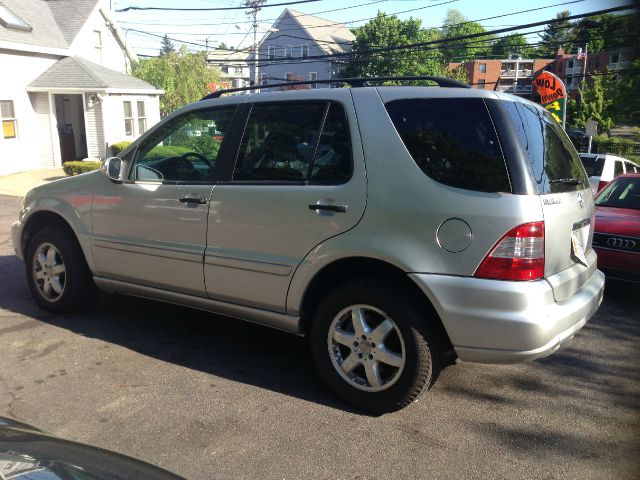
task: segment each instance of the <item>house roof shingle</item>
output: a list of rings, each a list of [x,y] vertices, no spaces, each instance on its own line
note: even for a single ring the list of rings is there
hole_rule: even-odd
[[[291,9],[286,9],[281,18],[287,13],[297,21],[311,38],[315,41],[325,54],[344,53],[350,50],[351,43],[356,39],[353,33],[343,24],[304,13]]]
[[[32,31],[22,31],[0,26],[0,41],[6,41],[52,48],[67,49],[77,35],[100,0],[2,0],[3,4],[31,27]]]
[[[63,89],[96,90],[115,89],[135,91],[144,90],[155,90],[162,92],[158,88],[145,81],[104,67],[79,57],[67,57],[58,61],[32,82],[27,89]]]

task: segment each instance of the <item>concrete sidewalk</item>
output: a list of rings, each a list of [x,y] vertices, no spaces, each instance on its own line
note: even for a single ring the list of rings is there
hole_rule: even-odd
[[[0,195],[4,195],[22,197],[31,189],[39,185],[55,180],[66,177],[62,168],[43,168],[39,169],[16,173],[4,176],[0,176]]]

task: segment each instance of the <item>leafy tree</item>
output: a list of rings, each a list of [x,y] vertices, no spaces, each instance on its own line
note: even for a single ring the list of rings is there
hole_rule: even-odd
[[[516,58],[521,57],[526,58],[532,55],[532,49],[522,34],[516,33],[517,34],[508,35],[501,37],[494,43],[492,51],[493,55],[497,56],[500,58]]]
[[[226,44],[225,42],[220,42],[217,48],[217,49],[222,50],[229,50],[229,48]]]
[[[350,59],[346,67],[340,72],[343,77],[410,75],[441,75],[446,74],[446,69],[441,55],[437,48],[430,47],[372,53],[369,49],[375,49],[392,45],[406,45],[431,41],[440,37],[439,32],[435,29],[423,30],[419,19],[400,20],[397,16],[387,15],[379,11],[376,17],[367,23],[352,30],[355,37]]]
[[[559,48],[563,48],[567,50],[571,49],[573,37],[572,26],[570,22],[567,18],[571,15],[569,11],[565,10],[557,14],[555,18],[562,21],[555,23],[549,24],[545,27],[544,32],[540,35],[541,41],[537,52],[538,56],[548,58],[554,58]]]
[[[144,59],[132,65],[132,75],[165,90],[165,94],[160,99],[160,112],[165,115],[186,104],[191,103],[199,99],[207,93],[207,84],[219,81],[220,75],[218,70],[207,65],[205,52],[189,53],[186,47],[182,46],[179,51],[154,58]]]
[[[489,48],[490,40],[495,37],[487,36],[462,40],[454,40],[450,43],[442,44],[441,49],[443,55],[451,61],[462,61],[481,56],[485,56],[489,53],[490,47]],[[442,28],[442,36],[445,38],[452,38],[486,32],[485,28],[480,24],[476,22],[470,21],[459,11],[455,9],[448,9]]]
[[[175,47],[171,40],[170,40],[166,34],[165,34],[163,38],[162,37],[161,49],[159,53],[160,56],[164,56],[171,53],[175,53]]]
[[[567,112],[568,119],[568,123],[576,127],[584,128],[587,120],[591,119],[597,121],[599,126],[599,130],[605,131],[609,131],[612,127],[614,123],[614,101],[612,92],[615,87],[615,78],[602,75],[593,75],[589,81],[583,83],[579,90],[579,95],[577,100],[570,99]]]
[[[622,73],[620,79],[612,85],[611,92],[607,92],[613,97],[613,115],[616,123],[636,122],[640,121],[640,95],[637,93],[640,92],[640,58],[632,62],[628,71]]]

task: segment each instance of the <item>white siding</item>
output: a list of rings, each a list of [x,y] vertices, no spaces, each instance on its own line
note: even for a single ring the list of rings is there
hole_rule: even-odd
[[[129,66],[129,62],[124,51],[112,33],[110,28],[106,26],[105,20],[99,10],[101,2],[98,2],[95,8],[82,28],[71,44],[69,49],[71,56],[78,56],[116,71],[126,73],[130,70]],[[95,31],[100,32],[102,43],[102,49],[96,49],[96,36]]]
[[[102,102],[98,101],[88,103],[87,99],[94,95],[97,99],[97,93],[85,93],[84,97],[85,101],[85,118],[88,153],[88,158],[102,158],[106,157],[106,150],[104,128],[102,110]]]
[[[40,165],[44,167],[51,167],[55,166],[55,156],[54,158],[51,118],[51,106],[49,102],[49,93],[30,93],[31,98],[34,111],[34,126],[38,140],[35,146]]]
[[[132,141],[139,137],[139,132],[137,132],[137,122],[134,122],[134,135],[130,136],[125,135],[123,101],[131,101],[134,114],[134,118],[136,118],[136,105],[138,101],[144,101],[146,113],[146,126],[148,130],[160,121],[159,100],[159,96],[155,95],[140,95],[112,94],[104,97],[102,104],[104,115],[104,132],[106,144],[111,145],[118,142],[125,141]]]
[[[0,175],[37,168],[41,165],[40,153],[47,147],[51,147],[50,134],[41,140],[41,132],[32,103],[26,90],[26,86],[57,61],[58,57],[43,55],[19,53],[10,53],[3,50],[0,54],[0,72],[8,72],[8,74],[0,75],[0,100],[13,100],[17,125],[17,138],[11,139],[5,139],[0,134]],[[45,141],[48,145],[41,149],[40,143]]]

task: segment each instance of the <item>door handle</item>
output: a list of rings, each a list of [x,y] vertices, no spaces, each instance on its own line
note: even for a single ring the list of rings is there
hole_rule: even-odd
[[[348,206],[344,205],[328,204],[309,204],[308,208],[311,210],[331,211],[336,212],[343,212],[341,213],[347,212]]]
[[[178,199],[180,203],[197,204],[205,204],[207,203],[207,199],[198,197],[183,197]]]

